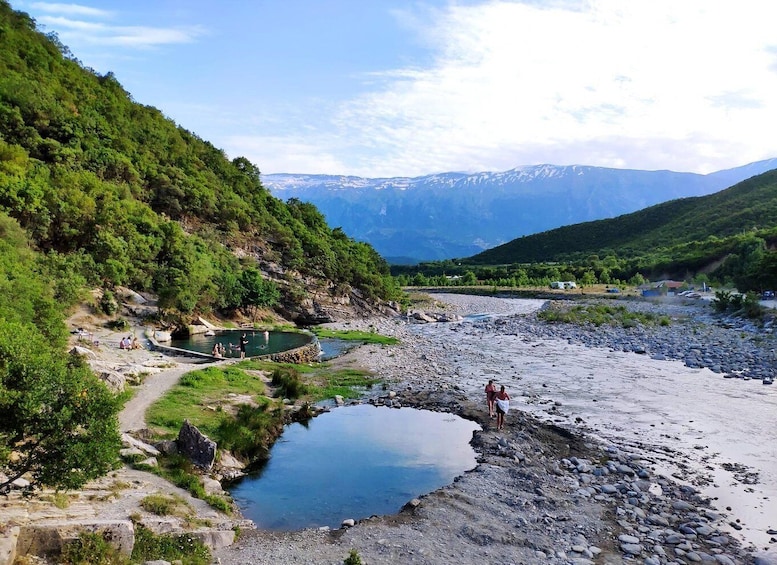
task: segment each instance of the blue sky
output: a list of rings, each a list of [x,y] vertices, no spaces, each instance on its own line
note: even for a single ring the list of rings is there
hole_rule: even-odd
[[[246,156],[265,173],[322,173],[367,176],[413,176],[446,171],[496,171],[541,163],[708,172],[777,156],[777,33],[777,3],[772,0],[226,0],[82,0],[76,3],[11,0],[13,8],[28,12],[45,32],[54,31],[84,65],[103,73],[112,71],[136,101],[159,108],[164,114],[232,156]]]

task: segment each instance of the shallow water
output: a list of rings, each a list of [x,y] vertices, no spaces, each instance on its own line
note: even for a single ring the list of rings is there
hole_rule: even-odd
[[[739,519],[743,530],[727,532],[751,546],[768,547],[771,536],[766,530],[777,529],[777,385],[765,386],[756,380],[727,379],[706,369],[690,369],[678,361],[658,361],[642,355],[571,345],[564,341],[531,338],[521,335],[490,334],[465,321],[461,324],[431,324],[415,329],[433,344],[455,350],[452,359],[461,384],[473,398],[480,394],[489,377],[506,386],[516,408],[534,413],[543,419],[572,427],[579,427],[620,448],[643,454],[656,474],[672,475],[681,482],[694,484],[730,520]],[[530,311],[542,302],[517,299],[508,309],[513,312]]]
[[[350,350],[361,345],[361,342],[334,338],[319,338],[319,340],[321,351],[320,361],[325,361],[333,359],[344,354]]]
[[[248,341],[246,348],[246,357],[265,355],[285,351],[306,345],[313,339],[309,334],[293,332],[267,332],[267,337],[263,331],[245,330],[217,330],[213,336],[207,336],[203,334],[197,334],[184,338],[173,339],[169,344],[173,347],[210,354],[213,350],[214,344],[219,343],[223,344],[226,350],[225,358],[231,357],[236,358],[240,356],[239,345],[242,335],[245,334]]]
[[[338,408],[312,419],[307,426],[298,423],[289,425],[271,451],[271,458],[262,470],[228,488],[243,514],[263,529],[290,530],[325,526],[339,528],[343,520],[397,513],[409,500],[451,483],[455,477],[476,466],[475,453],[469,443],[477,424],[449,414],[406,408],[398,409],[359,405]]]

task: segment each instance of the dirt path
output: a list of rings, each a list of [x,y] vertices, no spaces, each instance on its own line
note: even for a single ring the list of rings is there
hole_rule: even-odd
[[[175,367],[146,377],[141,385],[135,389],[135,394],[124,406],[119,415],[119,424],[121,432],[132,432],[146,428],[145,415],[147,409],[167,391],[175,385],[184,374],[203,367],[201,365],[189,364],[180,364]]]

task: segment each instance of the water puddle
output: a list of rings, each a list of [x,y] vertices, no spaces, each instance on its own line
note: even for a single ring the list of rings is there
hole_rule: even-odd
[[[288,531],[325,526],[339,528],[343,520],[396,513],[411,499],[451,483],[455,477],[476,466],[475,453],[469,442],[478,425],[453,415],[409,408],[395,409],[365,405],[338,408],[313,419],[306,426],[298,423],[289,425],[271,450],[271,458],[260,471],[231,486],[229,490],[244,515],[263,529]]]
[[[319,342],[321,350],[320,362],[334,359],[361,345],[361,342],[352,340],[347,340],[335,338],[319,338]]]

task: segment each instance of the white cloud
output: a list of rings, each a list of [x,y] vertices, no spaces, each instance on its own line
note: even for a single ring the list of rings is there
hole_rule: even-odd
[[[74,34],[78,34],[78,39],[86,43],[102,45],[113,45],[137,47],[149,47],[168,44],[188,43],[193,41],[204,33],[204,29],[200,27],[176,28],[162,28],[143,26],[122,26],[110,25],[103,23],[72,19],[60,16],[44,16],[38,19],[43,24],[57,28],[62,39],[66,40]]]
[[[60,38],[66,43],[142,48],[154,47],[162,45],[188,43],[205,34],[205,29],[200,26],[178,26],[162,27],[139,25],[115,25],[111,21],[123,16],[119,13],[77,4],[34,2],[29,4],[30,9],[43,14],[35,18],[39,23],[56,30]]]
[[[777,155],[775,139],[767,124],[777,123],[777,75],[774,70],[776,4],[770,0],[744,0],[738,3],[707,0],[592,0],[585,2],[546,2],[492,1],[476,5],[454,4],[430,22],[425,39],[435,49],[436,60],[428,69],[409,68],[367,77],[381,87],[343,104],[331,121],[341,145],[327,149],[326,163],[346,165],[342,170],[322,169],[317,172],[350,172],[367,176],[417,174],[448,170],[494,170],[541,162],[687,170],[705,172]],[[314,134],[306,138],[311,147],[332,141],[329,136]],[[274,172],[281,170],[269,153],[264,161]],[[283,154],[283,139],[274,139],[277,150]],[[292,164],[284,154],[284,165]]]
[[[112,12],[96,8],[75,4],[36,2],[32,2],[30,7],[37,11],[75,16],[85,16],[102,18],[111,16]]]

